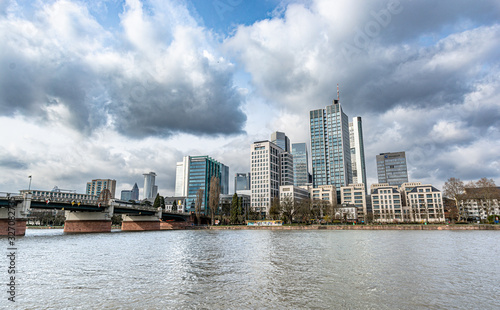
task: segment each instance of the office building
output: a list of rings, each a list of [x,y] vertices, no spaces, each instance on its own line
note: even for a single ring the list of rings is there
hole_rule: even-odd
[[[340,187],[353,183],[352,182],[349,129],[348,118],[344,112],[338,100],[334,100],[332,104],[323,109],[319,109],[310,111],[310,125],[311,145],[312,167],[313,181],[314,187],[325,185],[333,185],[338,189],[337,200],[340,201]]]
[[[279,191],[281,172],[281,154],[283,153],[283,149],[275,144],[267,140],[255,142],[251,145],[250,157],[251,176],[251,206],[252,210],[259,213],[264,216],[269,214],[269,210],[273,197],[279,197]]]
[[[143,174],[144,178],[144,182],[143,193],[144,196],[143,199],[155,199],[157,194],[157,187],[155,184],[156,173],[154,172],[151,172]]]
[[[86,189],[86,194],[89,195],[94,195],[99,197],[100,194],[102,190],[107,189],[110,191],[112,199],[113,198],[115,197],[116,185],[116,180],[106,179],[95,179],[90,182],[87,182]]]
[[[278,146],[279,147],[284,151],[286,152],[290,152],[290,142],[289,138],[284,134],[286,133],[276,131],[271,134],[271,142]]]
[[[234,187],[234,191],[236,192],[244,190],[250,190],[250,182],[251,176],[250,172],[246,173],[236,173],[235,176]]]
[[[309,199],[310,195],[309,191],[306,189],[299,187],[298,187],[291,185],[283,185],[279,187],[280,195],[280,201],[282,202],[286,199],[291,199],[291,201],[298,202],[303,201],[301,200]]]
[[[303,186],[309,182],[308,158],[307,146],[306,143],[292,143],[293,167],[293,177],[295,186]]]
[[[366,171],[365,164],[364,145],[363,140],[362,121],[361,117],[354,117],[352,122],[349,125],[350,142],[351,158],[352,182],[354,184],[365,184],[365,190],[367,185],[366,182]]]
[[[178,162],[176,168],[176,183],[175,196],[186,197],[186,201],[185,212],[195,212],[197,194],[199,189],[203,190],[201,209],[202,213],[208,214],[208,205],[211,179],[213,175],[218,178],[221,192],[219,194],[228,194],[229,184],[229,167],[215,160],[208,156],[185,156],[182,162]]]
[[[330,205],[335,206],[337,205],[337,191],[335,186],[333,185],[320,185],[320,186],[313,188],[314,187],[304,186],[309,189],[311,200],[315,201],[316,200],[327,201]]]
[[[126,201],[132,200],[137,201],[139,198],[139,189],[137,184],[136,182],[131,190],[122,190],[121,193],[121,200]]]
[[[377,166],[378,184],[386,183],[392,186],[400,186],[404,183],[408,182],[407,164],[406,161],[405,152],[394,152],[392,153],[382,153],[376,156]]]
[[[280,181],[280,185],[292,185],[294,184],[293,173],[293,155],[288,152],[282,152],[280,156],[281,160],[280,168],[281,172]]]

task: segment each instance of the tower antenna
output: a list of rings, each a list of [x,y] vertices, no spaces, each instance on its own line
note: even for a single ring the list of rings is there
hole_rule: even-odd
[[[338,94],[340,94],[339,89],[339,84],[337,84],[337,98],[338,102],[340,99],[340,95]]]

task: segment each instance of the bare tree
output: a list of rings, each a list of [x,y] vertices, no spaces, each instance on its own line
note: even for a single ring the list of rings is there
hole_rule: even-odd
[[[271,206],[269,210],[269,214],[272,220],[278,220],[281,214],[280,198],[277,196],[273,198],[271,202]]]
[[[220,190],[221,192],[219,178],[214,175],[211,178],[210,182],[209,201],[209,208],[211,220],[211,225],[214,225],[215,221],[215,217],[216,211],[219,206]]]
[[[200,223],[200,219],[201,207],[203,203],[204,195],[204,190],[201,188],[199,188],[196,195],[195,213],[198,226]]]
[[[479,198],[478,204],[483,205],[486,217],[493,214],[493,210],[494,200],[500,198],[500,190],[492,179],[483,178],[479,179],[476,183],[477,190]]]
[[[451,199],[454,199],[459,212],[458,213],[458,220],[459,222],[462,218],[463,213],[465,208],[459,208],[459,201],[464,199],[465,195],[464,197],[465,191],[464,184],[459,178],[455,178],[454,177],[447,179],[449,180],[445,182],[443,189],[443,195]],[[462,212],[460,212],[460,209],[462,209]]]
[[[293,200],[291,196],[286,196],[280,203],[283,216],[288,222],[290,224],[292,223],[294,215],[296,214],[297,208],[296,209],[294,198]]]

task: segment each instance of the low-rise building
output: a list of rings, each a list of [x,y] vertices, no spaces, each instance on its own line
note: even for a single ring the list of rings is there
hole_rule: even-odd
[[[355,217],[361,222],[365,222],[365,215],[367,214],[366,193],[365,186],[362,182],[358,184],[350,184],[349,186],[345,186],[341,187],[341,204],[349,204],[353,205],[356,209],[357,216]]]
[[[499,203],[500,199],[500,187],[485,187],[483,188],[465,188],[464,199],[458,201],[458,206],[463,218],[469,221],[486,220],[489,215],[496,215],[500,214],[500,207]]]
[[[427,184],[428,185],[420,185],[414,186],[412,190],[406,193],[405,217],[405,221],[414,222],[426,222],[430,223],[445,222],[443,202],[441,191],[440,191],[431,185]]]
[[[402,214],[402,210],[401,195],[399,191],[397,186],[391,186],[385,182],[381,184],[373,184],[371,187],[371,200],[373,217],[373,221],[379,223],[397,223],[403,221]]]

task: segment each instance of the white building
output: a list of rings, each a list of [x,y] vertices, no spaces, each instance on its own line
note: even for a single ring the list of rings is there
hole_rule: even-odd
[[[397,223],[403,221],[402,212],[402,206],[401,195],[399,191],[397,186],[391,186],[386,183],[384,184],[373,184],[371,187],[371,197],[373,217],[373,222],[384,223]]]
[[[415,222],[425,222],[432,223],[445,221],[442,195],[440,191],[431,185],[427,184],[428,185],[422,185],[414,186],[413,189],[406,194],[405,219],[406,221]]]
[[[354,117],[352,122],[349,123],[350,144],[351,152],[352,181],[353,184],[358,184],[362,183],[365,184],[365,191],[366,189],[366,173],[365,162],[364,147],[362,125],[362,121],[361,117]]]
[[[158,188],[155,184],[155,177],[157,176],[155,172],[151,172],[143,174],[144,178],[144,182],[143,195],[144,195],[143,199],[153,199],[156,197]]]
[[[362,183],[357,184],[350,184],[349,186],[345,186],[341,187],[341,204],[347,204],[352,205],[356,208],[357,212],[357,219],[360,221],[365,221],[366,216],[367,212],[366,195],[365,185]]]
[[[310,188],[309,190],[311,199],[314,201],[315,200],[319,200],[328,201],[331,205],[336,206],[337,204],[337,194],[336,187],[333,185],[322,185],[315,188]]]
[[[280,201],[282,202],[288,197],[290,197],[292,201],[294,201],[298,202],[305,199],[309,199],[310,195],[308,190],[300,187],[296,187],[292,185],[284,185],[280,186]]]
[[[250,157],[251,183],[251,207],[253,211],[268,215],[272,200],[275,197],[279,197],[279,192],[281,168],[281,154],[283,150],[275,144],[267,140],[255,142],[251,145]]]

